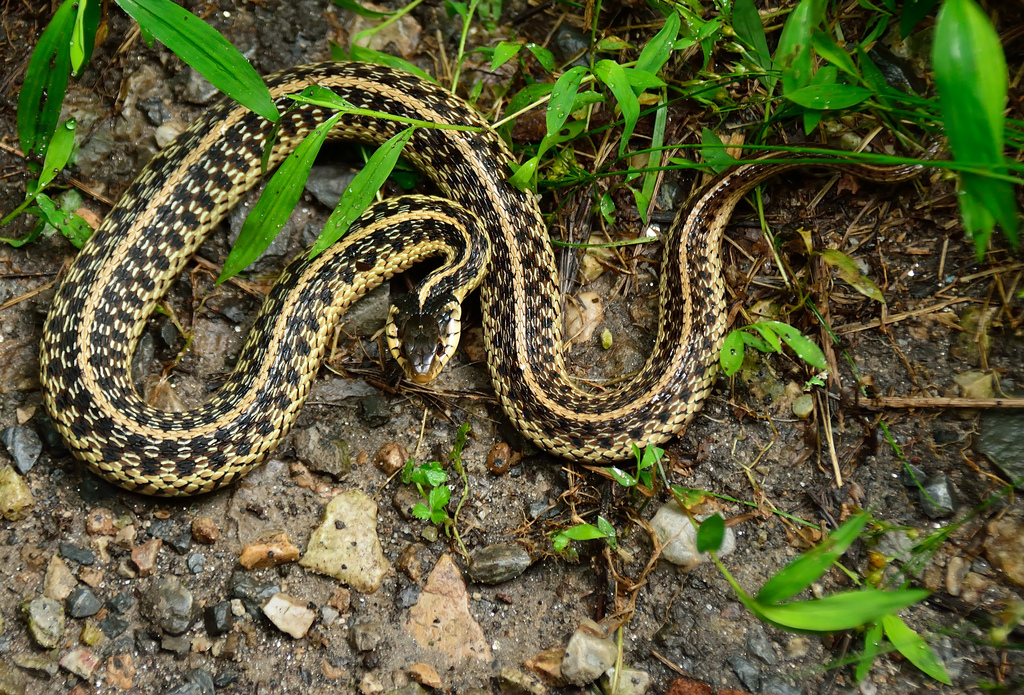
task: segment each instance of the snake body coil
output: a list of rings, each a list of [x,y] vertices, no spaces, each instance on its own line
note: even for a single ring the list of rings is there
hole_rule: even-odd
[[[340,312],[372,284],[416,260],[402,250],[389,262],[371,248],[361,257],[360,272],[346,271],[330,293],[314,274],[287,275],[280,281],[311,304],[288,325],[270,320],[279,307],[261,314],[233,377],[208,403],[184,414],[169,414],[147,405],[135,393],[130,376],[132,352],[152,309],[209,231],[259,179],[261,154],[272,124],[232,102],[223,101],[161,152],[142,172],[79,255],[59,289],[45,326],[41,350],[41,376],[46,406],[72,452],[97,474],[120,486],[154,495],[186,495],[209,491],[227,483],[259,464],[286,434],[301,407]],[[536,200],[506,182],[511,152],[472,108],[434,84],[388,68],[355,63],[332,63],[298,68],[270,77],[268,83],[281,110],[293,104],[285,97],[313,84],[329,87],[354,106],[437,123],[481,126],[481,133],[419,128],[404,152],[455,205],[446,214],[457,219],[460,207],[477,218],[493,244],[490,268],[480,288],[488,366],[498,398],[516,427],[543,449],[570,459],[606,463],[631,456],[631,446],[661,443],[684,429],[711,389],[726,325],[720,253],[722,232],[735,205],[752,186],[796,163],[744,162],[721,175],[681,213],[666,241],[660,284],[661,318],[652,354],[638,375],[620,390],[594,395],[576,387],[563,362],[561,300],[555,263]],[[283,116],[271,163],[277,163],[330,114],[307,104]],[[346,113],[332,135],[338,138],[379,144],[405,127],[388,120]],[[276,289],[269,301],[285,305],[299,300]],[[415,212],[408,207],[388,211],[401,217]]]

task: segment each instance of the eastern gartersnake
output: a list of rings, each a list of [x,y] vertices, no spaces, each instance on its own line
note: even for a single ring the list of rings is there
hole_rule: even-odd
[[[150,312],[207,233],[259,178],[261,153],[272,124],[233,102],[223,101],[161,152],[142,172],[78,256],[59,289],[45,326],[41,351],[41,374],[46,406],[73,454],[99,475],[122,487],[156,495],[186,495],[209,491],[239,477],[261,462],[287,433],[304,400],[339,314],[313,279],[284,279],[313,303],[290,325],[259,319],[234,375],[209,403],[181,415],[153,409],[137,396],[130,378],[132,353]],[[313,84],[329,87],[354,106],[437,123],[480,126],[480,133],[418,128],[404,155],[433,181],[443,195],[478,218],[492,241],[492,259],[480,291],[488,366],[498,398],[516,427],[541,448],[570,459],[607,463],[631,456],[631,445],[657,444],[679,433],[698,410],[712,386],[726,325],[720,252],[721,235],[735,205],[752,186],[799,163],[744,161],[719,176],[682,211],[666,240],[660,284],[661,316],[652,354],[637,376],[620,390],[593,395],[578,388],[564,365],[561,299],[554,259],[536,199],[507,183],[509,149],[473,109],[438,86],[406,73],[374,65],[334,63],[297,68],[271,77],[268,82],[280,108],[292,105],[285,97]],[[286,113],[271,161],[278,162],[327,116],[324,110],[306,104]],[[334,133],[339,138],[379,144],[405,127],[393,121],[346,113]],[[363,292],[365,267],[343,270],[342,291],[347,300]],[[873,178],[905,178],[907,171],[866,171]],[[307,343],[300,350],[287,340],[293,331]]]

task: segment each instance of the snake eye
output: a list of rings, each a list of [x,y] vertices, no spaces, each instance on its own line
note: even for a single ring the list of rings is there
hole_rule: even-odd
[[[431,316],[417,313],[409,316],[402,324],[399,330],[399,344],[404,362],[403,366],[411,380],[417,383],[427,383],[435,377],[443,365],[437,358],[445,352],[437,320]]]

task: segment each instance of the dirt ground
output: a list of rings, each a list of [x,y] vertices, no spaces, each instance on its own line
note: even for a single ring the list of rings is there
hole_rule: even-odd
[[[955,379],[969,371],[995,375],[1000,391],[1010,397],[1024,385],[1019,282],[1023,265],[999,242],[982,264],[961,230],[952,181],[936,173],[896,187],[803,173],[784,176],[765,188],[765,214],[787,266],[841,339],[827,354],[838,370],[807,420],[793,416],[793,403],[812,374],[790,356],[753,357],[735,379],[720,376],[712,397],[685,434],[666,448],[672,483],[719,494],[698,511],[730,518],[737,542],[726,566],[751,594],[818,536],[781,513],[833,529],[856,508],[871,508],[882,523],[842,560],[852,571],[894,577],[902,567],[933,595],[900,615],[932,645],[954,682],[943,687],[896,654],[883,655],[859,686],[848,664],[864,643],[859,634],[799,635],[761,623],[745,609],[712,563],[684,573],[663,560],[648,567],[654,546],[643,522],[670,499],[663,491],[644,503],[600,474],[537,452],[518,438],[496,404],[480,355],[478,310],[455,363],[428,390],[399,385],[373,338],[387,305],[369,300],[343,331],[288,444],[242,482],[210,495],[182,501],[157,500],[121,491],[89,475],[60,445],[44,415],[38,384],[38,343],[54,284],[76,250],[58,234],[19,249],[0,244],[0,428],[27,426],[43,439],[42,455],[22,477],[35,503],[22,520],[0,522],[0,663],[0,693],[206,692],[201,670],[225,693],[387,692],[407,684],[412,664],[430,664],[449,692],[584,692],[580,687],[537,684],[526,662],[549,648],[564,648],[584,618],[622,626],[622,664],[650,675],[650,692],[890,693],[926,691],[958,693],[1023,683],[1020,627],[1009,635],[1017,650],[988,647],[989,627],[1022,595],[995,543],[1024,545],[1024,506],[1005,490],[1004,474],[973,446],[991,414],[967,409],[870,408],[856,401],[858,378],[883,397],[963,397]],[[147,48],[112,5],[108,33],[85,73],[71,88],[65,109],[79,118],[80,162],[62,182],[83,192],[83,207],[102,217],[157,148],[158,128],[186,125],[210,104],[211,92],[165,48]],[[161,403],[195,405],[222,382],[257,309],[263,281],[214,287],[213,279],[229,248],[227,230],[209,240],[169,295],[168,306],[196,335],[190,350],[156,387],[185,342],[166,315],[150,320],[137,383]],[[378,503],[377,534],[391,568],[376,591],[343,593],[339,581],[292,563],[250,571],[239,564],[241,549],[277,532],[304,550],[330,499],[343,490],[360,490]],[[411,491],[372,463],[383,446],[397,444],[421,461],[445,458],[463,421],[473,426],[464,455],[469,497],[459,516],[460,539],[471,553],[493,544],[518,544],[533,562],[520,576],[495,586],[472,581],[457,542],[407,514]],[[184,2],[232,40],[262,74],[330,57],[328,38],[343,44],[363,20],[325,2]],[[656,314],[657,253],[647,251],[613,260],[597,279],[573,290],[598,292],[606,311],[595,337],[572,350],[574,370],[595,382],[637,369],[651,343]],[[49,17],[48,2],[5,3],[0,24],[0,212],[20,203],[30,176],[16,146],[16,97],[31,49]],[[801,302],[785,288],[751,206],[743,204],[733,219],[725,252],[731,313],[778,315]],[[466,658],[417,640],[409,621],[427,583],[442,573],[449,555],[465,577],[468,608],[486,649]],[[62,636],[49,651],[31,636],[21,605],[45,593],[56,556],[105,605],[92,617],[68,617]],[[301,639],[285,634],[257,612],[239,615],[226,634],[212,634],[201,611],[246,594],[277,588],[315,613],[315,622]],[[455,50],[461,25],[436,3],[426,3],[386,47],[431,71]],[[883,290],[886,306],[863,297],[803,249],[799,229],[813,230],[816,247],[844,249]],[[146,607],[166,577],[177,577],[197,606],[182,636],[163,630]],[[308,192],[287,228],[291,235],[257,270],[272,276],[326,219],[330,211]],[[596,540],[577,544],[578,560],[554,554],[547,534],[601,514],[621,533],[618,553]],[[929,478],[942,475],[958,499],[948,515],[928,516],[904,464]],[[514,28],[537,43],[580,19],[550,5]],[[699,142],[700,126],[714,122],[695,104],[679,104],[669,128],[681,142]],[[294,441],[314,430],[343,455],[336,469],[317,468],[317,448]],[[494,33],[470,32],[473,46],[512,36],[510,22],[530,8],[511,2]],[[328,180],[359,158],[349,149],[331,147],[316,178]],[[516,461],[503,476],[488,471],[488,457],[499,442],[510,443]],[[853,588],[849,576],[834,568],[813,587],[816,595]],[[146,577],[132,552],[157,537],[162,543]],[[192,522],[211,517],[220,535],[211,546],[198,542]],[[787,319],[818,341],[825,335],[803,309]],[[684,172],[668,180],[678,205],[696,181]],[[95,513],[108,514],[117,531],[87,528]],[[65,663],[80,648],[96,661],[92,669]],[[21,217],[0,234],[21,237],[32,222]],[[930,549],[920,543],[945,528],[950,532]],[[615,337],[610,351],[599,346],[604,327]],[[632,200],[617,198],[625,223]],[[1008,49],[1011,76],[1021,57]],[[625,27],[630,7],[612,14]],[[466,70],[470,84],[486,71]],[[1024,423],[1007,415],[1011,433]],[[13,459],[0,447],[0,467]],[[99,624],[103,639],[87,641]]]

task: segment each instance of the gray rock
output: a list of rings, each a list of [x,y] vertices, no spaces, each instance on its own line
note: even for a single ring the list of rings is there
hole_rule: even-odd
[[[163,576],[154,580],[149,589],[143,596],[140,608],[143,615],[170,635],[180,635],[188,629],[195,616],[196,606],[192,593],[176,576]]]
[[[107,639],[113,639],[124,633],[128,626],[128,621],[115,615],[109,615],[99,622],[99,627]]]
[[[23,426],[15,426],[0,430],[0,439],[13,459],[17,470],[23,475],[27,474],[38,460],[42,450],[42,442],[34,429]]]
[[[297,431],[292,439],[296,456],[312,470],[328,474],[339,481],[351,471],[352,463],[348,445],[346,441],[332,432],[326,423],[318,422],[310,427]]]
[[[89,549],[80,547],[69,543],[60,543],[58,546],[61,556],[66,559],[71,560],[79,564],[88,566],[94,564],[95,560],[95,553]]]
[[[206,557],[201,553],[191,553],[186,561],[189,571],[196,575],[200,573],[205,569]]]
[[[411,681],[402,687],[388,692],[384,695],[428,695],[428,691],[423,686],[418,683]]]
[[[342,318],[341,325],[348,334],[361,337],[371,337],[384,328],[390,311],[391,298],[389,285],[385,284],[376,288],[362,297],[359,301],[349,308]]]
[[[204,623],[208,634],[215,637],[228,633],[232,628],[234,624],[234,614],[232,613],[230,601],[223,601],[205,608],[204,615]]]
[[[1021,445],[1021,433],[1024,429],[1024,414],[1019,411],[988,409],[981,414],[978,433],[973,437],[974,448],[992,461],[1010,481],[1014,481],[1018,489],[1024,491],[1024,449]]]
[[[364,422],[371,427],[379,427],[387,423],[391,416],[389,405],[387,399],[379,393],[364,397],[360,402],[360,415]]]
[[[123,615],[135,606],[135,598],[130,591],[123,591],[108,599],[107,604],[111,611],[119,615]]]
[[[337,205],[343,193],[357,174],[350,166],[336,164],[313,165],[304,188],[310,193],[322,204],[332,211]]]
[[[739,655],[736,655],[728,658],[728,662],[747,690],[753,692],[757,692],[760,688],[761,676],[759,667],[755,664]]]
[[[651,521],[651,525],[663,546],[661,556],[662,558],[687,570],[691,570],[703,562],[710,560],[710,555],[697,553],[696,542],[697,530],[690,518],[682,511],[676,502],[672,501],[659,509]],[[718,557],[723,557],[735,550],[735,535],[731,528],[726,528],[721,547],[717,553]]]
[[[571,684],[581,686],[594,682],[614,664],[617,656],[617,647],[613,639],[603,639],[594,635],[586,627],[580,627],[571,637],[561,664],[561,672],[564,679]]]
[[[40,677],[52,678],[56,676],[59,670],[59,665],[57,661],[45,654],[23,653],[17,653],[12,656],[13,662],[20,668]],[[0,686],[0,694],[5,693],[2,686]]]
[[[213,677],[206,671],[200,668],[195,668],[190,671],[185,678],[187,682],[195,685],[201,695],[214,695],[215,687]]]
[[[918,466],[911,464],[907,464],[900,470],[899,477],[900,483],[906,487],[913,488],[923,484],[927,476],[924,470]]]
[[[248,573],[238,572],[232,576],[232,596],[241,600],[248,613],[254,617],[262,616],[262,606],[274,595],[280,592],[281,588],[278,584],[260,583]]]
[[[600,678],[599,685],[604,695],[643,695],[647,690],[651,681],[649,674],[640,670],[623,667],[617,671],[614,667],[607,670]]]
[[[174,635],[164,634],[160,641],[160,649],[179,655],[183,655],[188,653],[190,648],[190,638],[186,635]]]
[[[350,640],[353,648],[360,652],[368,652],[373,650],[380,644],[382,637],[382,623],[377,620],[363,620],[353,625],[350,632]]]
[[[498,584],[513,579],[521,574],[533,563],[528,551],[516,544],[495,544],[476,551],[471,556],[470,575],[475,581],[485,584]]]
[[[590,44],[589,34],[567,23],[562,23],[552,38],[550,47],[559,62],[564,62],[583,52]]]
[[[65,624],[65,617],[64,610],[58,602],[46,597],[38,597],[22,604],[22,611],[33,640],[41,647],[45,649],[52,649],[58,647],[64,634]]]
[[[768,665],[774,665],[777,661],[777,656],[773,645],[760,625],[756,625],[747,633],[746,645],[749,653]]]
[[[189,524],[180,522],[174,519],[171,518],[153,521],[147,533],[154,538],[158,538],[172,547],[178,552],[183,554],[191,549],[192,543],[191,528]]]
[[[183,86],[182,97],[187,101],[194,104],[207,104],[220,94],[219,90],[197,71],[190,67],[185,70],[185,80]]]
[[[951,516],[956,513],[959,503],[957,496],[949,476],[942,474],[936,474],[926,479],[919,491],[919,498],[924,512],[929,518],[936,519]]]
[[[909,554],[913,549],[914,541],[905,530],[896,529],[884,533],[878,543],[878,551],[888,557],[895,558],[900,558]]]
[[[65,607],[68,614],[74,618],[81,618],[90,617],[97,614],[102,607],[102,603],[89,587],[77,587],[71,591],[65,600]]]

